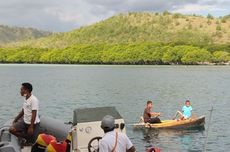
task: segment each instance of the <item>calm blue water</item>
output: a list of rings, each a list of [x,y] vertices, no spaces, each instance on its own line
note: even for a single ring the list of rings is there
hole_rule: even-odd
[[[137,122],[140,116],[147,100],[154,100],[154,110],[162,113],[161,119],[169,119],[182,107],[185,100],[190,98],[196,116],[205,115],[208,123],[209,118],[209,109],[213,106],[214,108],[212,120],[210,127],[207,147],[207,151],[228,151],[230,148],[230,123],[229,119],[230,83],[230,66],[223,66],[213,67],[205,66],[106,66],[52,65],[0,65],[0,125],[10,118],[13,118],[21,108],[23,100],[19,93],[21,83],[27,81],[31,82],[34,86],[34,95],[38,97],[40,101],[40,114],[49,116],[67,121],[72,120],[72,111],[76,108],[106,106],[115,106],[127,123],[127,133],[130,138],[136,147],[138,151],[144,151],[146,147],[152,145],[160,147],[163,152],[191,152],[202,151],[206,135],[207,128],[205,131],[164,131],[142,130],[134,130],[130,124]]]

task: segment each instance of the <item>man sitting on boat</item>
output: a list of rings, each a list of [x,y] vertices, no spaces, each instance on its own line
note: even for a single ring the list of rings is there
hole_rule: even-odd
[[[31,84],[29,83],[22,83],[21,90],[20,92],[21,96],[25,97],[22,110],[20,112],[15,119],[14,118],[13,124],[10,128],[10,133],[27,140],[27,143],[34,143],[35,139],[36,140],[38,133],[40,120],[38,114],[39,102],[38,100],[32,93],[33,88]]]
[[[159,114],[161,113],[153,112],[151,110],[153,106],[153,105],[152,101],[147,101],[146,108],[145,108],[143,116],[145,124],[146,123],[151,123],[149,124],[157,123],[161,123],[161,120],[157,117],[161,115]]]
[[[101,126],[101,127],[105,133],[105,134],[101,141],[100,140],[99,148],[99,152],[135,152],[135,148],[128,137],[124,133],[118,132],[114,130],[115,128],[115,121],[113,117],[109,115],[107,115],[102,119]]]
[[[182,113],[181,111],[177,111],[177,112],[174,118],[172,119],[176,119],[179,114],[179,118],[180,120],[189,119],[192,115],[192,107],[189,100],[187,100],[186,99],[185,104],[182,108]]]

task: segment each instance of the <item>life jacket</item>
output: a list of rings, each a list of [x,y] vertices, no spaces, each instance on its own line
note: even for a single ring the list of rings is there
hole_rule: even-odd
[[[67,142],[71,142],[72,138],[71,134],[69,133],[67,136],[65,141]]]
[[[67,150],[67,145],[68,145],[66,141],[57,142],[56,140],[52,140],[48,146],[46,150],[46,152],[66,152]]]
[[[45,134],[43,133],[44,134],[39,134],[39,135],[35,143],[32,147],[31,152],[45,152],[46,148],[52,140],[55,140],[56,142],[56,138],[54,136]]]
[[[72,135],[69,133],[67,136],[65,141],[67,144],[66,152],[70,152],[71,147]]]

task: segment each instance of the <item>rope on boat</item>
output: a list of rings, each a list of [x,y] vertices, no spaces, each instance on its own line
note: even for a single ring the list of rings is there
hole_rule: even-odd
[[[212,114],[213,110],[213,106],[212,106],[210,111],[209,109],[210,112],[209,121],[207,130],[206,135],[204,147],[204,150],[202,151],[206,152],[206,150],[208,138],[209,129],[211,121]]]

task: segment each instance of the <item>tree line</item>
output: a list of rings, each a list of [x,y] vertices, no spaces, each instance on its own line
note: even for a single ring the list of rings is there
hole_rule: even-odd
[[[13,48],[0,48],[0,63],[43,63],[66,64],[186,64],[186,65],[214,63],[220,64],[225,63],[230,61],[230,53],[222,48],[225,47],[218,47],[212,46],[204,48],[187,45],[168,45],[157,43],[128,43],[124,44],[81,44],[69,47],[64,49],[50,48],[33,48],[29,47]]]

